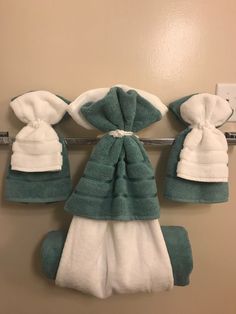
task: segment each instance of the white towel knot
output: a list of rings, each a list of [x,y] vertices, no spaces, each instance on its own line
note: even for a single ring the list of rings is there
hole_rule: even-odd
[[[197,128],[203,130],[204,128],[213,129],[216,127],[208,120],[205,120],[205,121],[197,123],[197,124],[192,125],[192,128]]]
[[[131,131],[127,131],[118,129],[116,130],[110,131],[108,134],[112,136],[117,138],[121,138],[125,136],[132,136],[135,134]],[[137,135],[134,136],[138,137]]]
[[[36,129],[37,129],[41,126],[39,125],[44,121],[40,119],[36,119],[32,121],[29,123],[30,126]]]

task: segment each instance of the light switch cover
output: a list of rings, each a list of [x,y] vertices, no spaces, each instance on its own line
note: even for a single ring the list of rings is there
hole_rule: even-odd
[[[232,122],[236,122],[236,84],[232,83],[226,84],[228,83],[218,83],[216,87],[216,94],[227,100],[230,104],[231,106],[234,110],[234,112],[230,119],[227,121]]]

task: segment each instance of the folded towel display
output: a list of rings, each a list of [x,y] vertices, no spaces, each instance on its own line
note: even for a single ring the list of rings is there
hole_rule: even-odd
[[[187,127],[176,139],[172,147],[168,161],[164,195],[167,198],[174,201],[198,203],[213,203],[224,202],[228,200],[228,157],[227,150],[228,148],[226,139],[223,133],[216,128],[226,123],[233,111],[228,102],[217,95],[205,94],[190,95],[170,104],[169,108]]]
[[[95,147],[87,164],[84,173],[74,191],[65,204],[65,210],[74,215],[61,256],[56,277],[56,285],[72,288],[104,299],[114,293],[132,293],[140,291],[161,291],[171,289],[174,281],[171,263],[158,220],[159,214],[159,206],[154,172],[143,145],[134,133],[161,119],[167,109],[156,96],[122,85],[89,91],[83,94],[68,106],[68,112],[77,123],[89,129],[96,128],[106,133]]]
[[[57,124],[64,117],[69,102],[63,98],[46,91],[37,91],[24,94],[13,99],[10,104],[17,117],[23,122],[27,124],[17,135],[12,147],[13,152],[6,179],[5,190],[5,196],[8,201],[32,203],[43,203],[61,201],[67,199],[72,190],[72,186],[70,176],[69,164],[66,145],[64,139],[58,135],[51,125]]]
[[[189,277],[193,267],[193,261],[191,247],[188,236],[187,231],[183,227],[175,226],[161,226],[161,230],[163,234],[171,262],[173,273],[175,286],[184,286],[189,284]],[[63,249],[66,240],[67,234],[65,231],[57,230],[59,231],[52,231],[47,234],[44,239],[41,246],[41,254],[40,252],[42,270],[45,275],[48,279],[55,280]]]

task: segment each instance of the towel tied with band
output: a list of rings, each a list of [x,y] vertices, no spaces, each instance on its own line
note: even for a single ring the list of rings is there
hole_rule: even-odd
[[[112,88],[105,93],[99,89],[87,92],[81,96],[69,105],[68,110],[76,122],[83,117],[83,122],[88,121],[89,125],[105,133],[93,150],[84,172],[77,185],[74,192],[65,204],[65,209],[75,215],[94,219],[113,220],[124,220],[153,219],[159,217],[159,205],[157,197],[157,191],[155,178],[152,166],[143,145],[134,133],[161,119],[162,115],[166,110],[166,108],[157,97],[151,102],[143,97],[137,92],[131,89],[127,91],[118,86]]]
[[[170,290],[173,286],[174,281],[171,263],[158,220],[159,214],[159,206],[154,172],[145,150],[135,133],[156,121],[160,119],[167,109],[156,96],[122,86],[116,86],[110,89],[100,89],[86,92],[80,96],[69,106],[68,111],[79,124],[89,128],[94,127],[105,133],[93,150],[82,177],[76,187],[74,192],[65,204],[65,209],[74,215],[61,256],[56,276],[56,285],[72,288],[104,299],[114,293],[131,293],[143,291],[149,292]]]

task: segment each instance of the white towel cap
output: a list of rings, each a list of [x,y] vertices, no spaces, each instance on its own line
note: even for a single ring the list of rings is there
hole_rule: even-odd
[[[177,166],[177,176],[188,180],[204,182],[228,182],[228,156],[227,151],[228,147],[226,139],[223,133],[216,128],[226,122],[228,118],[232,115],[232,109],[227,101],[216,95],[204,93],[202,94],[198,94],[191,97],[181,105],[180,112],[182,119],[189,124],[192,129],[186,137],[180,155],[180,159]]]
[[[51,126],[59,122],[62,118],[67,110],[67,103],[59,97],[47,91],[34,91],[22,95],[11,101],[10,105],[17,117],[23,122],[28,124],[17,134],[17,136],[12,148],[13,152],[11,159],[11,169],[26,172],[34,172],[57,171],[61,170],[62,166],[62,147],[57,134]]]

